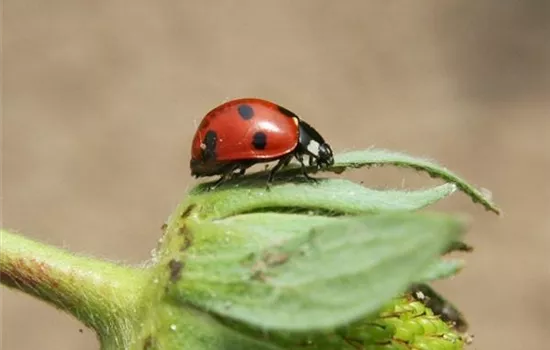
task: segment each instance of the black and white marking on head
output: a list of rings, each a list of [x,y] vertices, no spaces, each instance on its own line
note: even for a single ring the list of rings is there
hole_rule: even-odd
[[[238,106],[238,112],[242,119],[246,120],[250,120],[254,115],[254,111],[252,107],[251,106],[246,104],[243,104]]]
[[[320,145],[316,140],[312,139],[310,139],[306,146],[307,151],[311,154],[317,156],[319,156],[319,153]]]
[[[299,126],[299,143],[303,151],[316,158],[309,163],[315,163],[319,166],[328,165],[332,165],[334,162],[333,154],[331,149],[322,136],[312,127],[304,121],[300,119]]]
[[[299,142],[307,151],[309,153],[315,156],[319,156],[319,151],[320,145],[325,143],[323,138],[315,129],[305,122],[306,121],[301,120],[299,124]]]
[[[217,156],[216,153],[217,135],[215,131],[211,130],[209,130],[205,135],[205,136],[202,143],[201,144],[202,155],[202,159],[206,161],[211,160],[215,160]]]
[[[256,132],[253,136],[252,144],[255,149],[264,150],[267,144],[267,135],[263,132],[259,131],[261,132]]]

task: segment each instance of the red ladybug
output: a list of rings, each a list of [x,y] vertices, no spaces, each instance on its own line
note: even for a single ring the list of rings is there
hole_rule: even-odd
[[[307,174],[304,162],[304,156],[309,156],[309,165],[319,168],[332,165],[334,161],[331,148],[317,131],[291,111],[274,103],[256,98],[245,98],[228,101],[213,109],[204,117],[195,134],[192,144],[190,167],[192,176],[199,177],[221,175],[215,186],[235,175],[244,175],[246,169],[257,163],[279,160],[271,171],[268,178],[268,185],[272,182],[275,173],[290,162],[293,157],[297,159],[302,166],[303,174],[309,179],[313,179]]]

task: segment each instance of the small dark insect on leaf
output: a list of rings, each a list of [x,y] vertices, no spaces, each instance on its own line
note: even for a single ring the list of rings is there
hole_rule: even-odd
[[[190,204],[182,213],[180,216],[183,220],[184,219],[190,215],[193,210],[196,206],[196,204]]]
[[[462,332],[466,331],[468,327],[468,324],[461,312],[453,305],[445,299],[429,286],[425,284],[413,284],[410,288],[415,298],[423,303],[432,310],[435,314],[440,316],[445,322],[451,322],[456,329]]]
[[[184,263],[180,261],[173,259],[171,261],[170,259],[168,266],[170,270],[170,281],[174,282],[178,281],[181,277],[181,271],[184,266]]]

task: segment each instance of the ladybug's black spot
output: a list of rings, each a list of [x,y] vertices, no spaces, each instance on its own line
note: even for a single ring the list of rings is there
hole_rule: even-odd
[[[277,107],[280,112],[288,117],[300,119],[296,114],[289,110],[279,105]]]
[[[206,161],[211,160],[215,160],[217,156],[216,153],[217,135],[215,131],[211,130],[209,130],[206,134],[204,138],[203,142],[201,146],[202,150],[202,159]]]
[[[254,115],[254,111],[252,107],[246,104],[245,104],[238,106],[238,112],[241,117],[245,120],[250,120]]]
[[[267,144],[267,135],[263,132],[256,132],[253,136],[252,144],[255,149],[259,149],[261,150],[265,149],[265,148]]]

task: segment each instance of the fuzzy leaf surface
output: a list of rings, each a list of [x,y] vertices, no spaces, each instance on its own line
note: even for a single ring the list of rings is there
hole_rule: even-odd
[[[427,282],[449,278],[459,273],[464,267],[464,261],[455,259],[451,260],[445,260],[441,259],[436,261],[426,269],[422,271],[420,276],[417,280],[417,282]]]
[[[193,202],[202,203],[201,214],[203,218],[221,218],[249,212],[283,209],[292,207],[296,210],[322,210],[338,214],[353,214],[372,213],[388,211],[417,210],[430,205],[452,194],[456,189],[455,184],[447,184],[423,190],[373,190],[344,179],[323,179],[315,184],[290,182],[272,186],[269,192],[265,190],[265,179],[257,180],[248,180],[235,181],[215,191],[204,191],[204,186],[199,186],[191,192]]]
[[[500,210],[492,200],[489,194],[479,190],[451,171],[433,161],[426,159],[412,156],[397,152],[377,149],[371,149],[362,151],[354,151],[337,155],[335,159],[335,167],[356,168],[368,165],[393,165],[401,167],[407,167],[419,170],[426,171],[430,176],[443,179],[448,182],[456,184],[459,189],[470,197],[474,202],[479,203],[489,210],[499,214]]]
[[[404,167],[427,172],[431,177],[443,179],[447,182],[455,184],[459,189],[470,197],[475,203],[479,203],[489,210],[500,215],[500,210],[492,200],[490,194],[477,188],[446,168],[431,160],[426,159],[388,150],[371,148],[371,149],[353,151],[336,154],[334,155],[335,162],[333,166],[324,169],[338,173],[344,172],[347,168],[359,168],[367,166],[378,166],[391,165],[399,167]],[[301,173],[300,165],[294,163],[281,170],[281,174],[288,176],[294,176]],[[267,172],[260,172],[253,174],[247,176],[253,178],[266,173]],[[308,171],[315,172],[316,168],[309,168]]]
[[[341,219],[336,222],[317,226],[305,231],[297,231],[293,237],[270,244],[262,249],[247,247],[229,247],[221,254],[187,252],[184,270],[178,280],[166,291],[174,303],[188,303],[217,315],[240,321],[265,330],[288,330],[297,331],[318,330],[335,327],[374,313],[391,298],[401,292],[438,258],[451,242],[458,239],[463,230],[462,224],[452,217],[436,214],[397,212]],[[246,227],[246,220],[235,224],[235,232]],[[221,240],[228,227],[223,227],[219,231]]]

